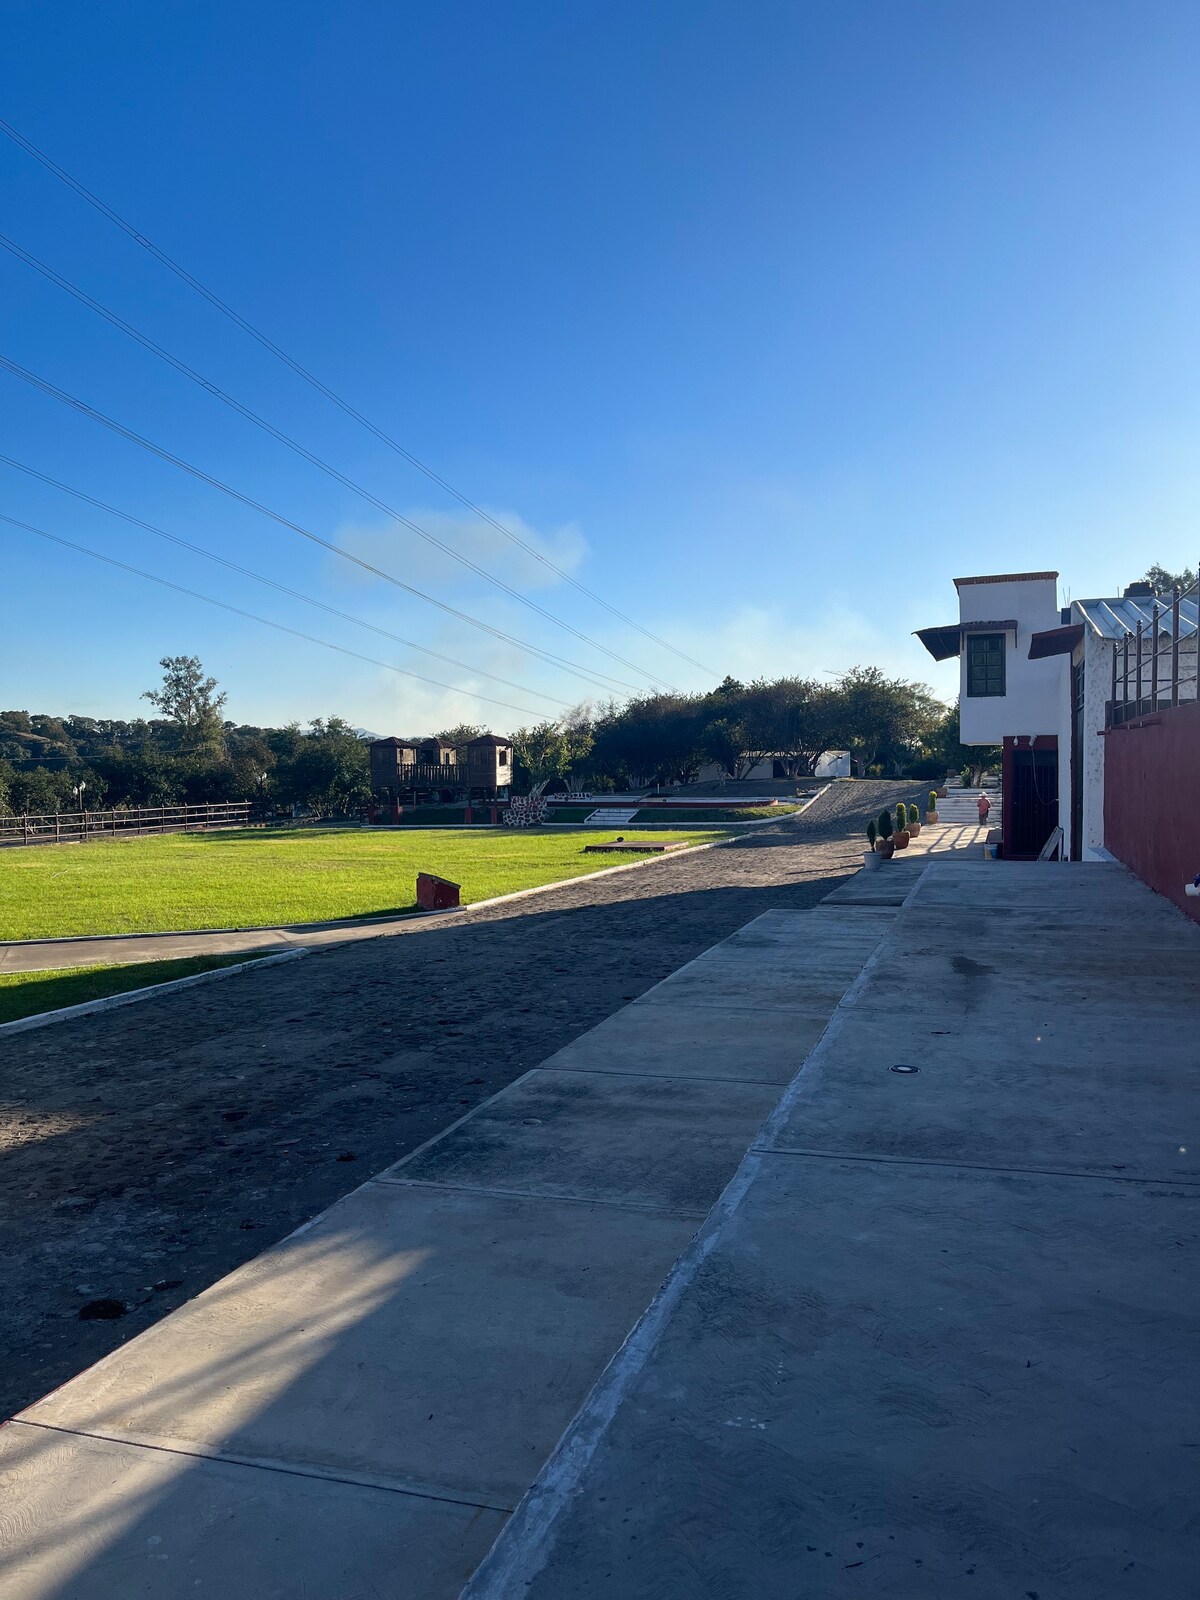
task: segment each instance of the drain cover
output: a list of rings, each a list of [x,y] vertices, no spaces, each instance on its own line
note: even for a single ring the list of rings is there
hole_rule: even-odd
[[[894,1064],[889,1069],[892,1073],[907,1074],[913,1074],[919,1072],[920,1068],[914,1065],[902,1064]]]

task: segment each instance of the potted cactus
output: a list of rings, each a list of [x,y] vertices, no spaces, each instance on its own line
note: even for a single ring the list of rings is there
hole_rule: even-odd
[[[895,849],[893,824],[890,810],[886,808],[881,812],[877,822],[877,835],[874,848],[879,857],[886,860],[892,857]]]
[[[874,820],[869,820],[866,825],[866,834],[868,841],[868,850],[864,853],[863,862],[864,868],[868,870],[877,870],[881,861],[877,849],[878,830]]]
[[[907,848],[910,842],[910,835],[907,822],[907,808],[904,802],[899,802],[896,808],[893,842],[896,850],[902,850]]]
[[[929,794],[926,811],[926,822],[935,823],[939,820],[937,808],[938,794],[938,790],[931,790]]]
[[[920,836],[921,825],[919,809],[915,802],[907,804],[907,825],[910,836],[914,839]]]

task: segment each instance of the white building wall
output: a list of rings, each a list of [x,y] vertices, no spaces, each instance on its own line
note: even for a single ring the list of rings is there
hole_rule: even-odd
[[[833,751],[825,754],[819,758],[814,767],[814,776],[819,779],[847,778],[851,776],[851,754],[847,751]]]
[[[1065,700],[1069,695],[1069,672],[1065,656],[1029,661],[1028,656],[1031,635],[1060,625],[1056,578],[1038,578],[1012,582],[962,582],[958,590],[961,622],[1016,619],[1018,630],[1006,634],[1006,693],[999,697],[970,697],[967,693],[968,646],[965,637],[960,657],[960,729],[963,744],[1000,744],[1005,737],[1057,735],[1060,742],[1060,781],[1063,737],[1069,738],[1069,722],[1064,729]],[[1067,767],[1069,795],[1069,746]]]
[[[1105,707],[1111,693],[1112,654],[1116,647],[1114,642],[1100,637],[1086,623],[1083,643],[1073,659],[1083,659],[1085,701],[1081,759],[1083,772],[1082,856],[1086,861],[1089,851],[1104,846],[1104,764],[1106,741],[1100,736],[1105,724]]]

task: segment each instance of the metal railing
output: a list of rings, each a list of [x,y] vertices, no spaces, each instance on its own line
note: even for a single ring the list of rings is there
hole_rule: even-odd
[[[134,808],[103,811],[0,816],[0,847],[95,840],[155,833],[201,831],[218,828],[243,827],[263,820],[265,808],[258,802],[239,801],[224,803]]]
[[[1106,725],[1118,726],[1198,698],[1197,645],[1197,607],[1200,602],[1200,579],[1184,590],[1176,589],[1152,601],[1149,624],[1140,622],[1113,647],[1111,694]]]

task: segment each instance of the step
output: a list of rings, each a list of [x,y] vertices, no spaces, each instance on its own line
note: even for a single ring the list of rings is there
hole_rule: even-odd
[[[625,825],[631,822],[636,815],[639,808],[621,808],[611,807],[598,809],[587,816],[584,820],[584,826],[598,826],[603,827]]]

